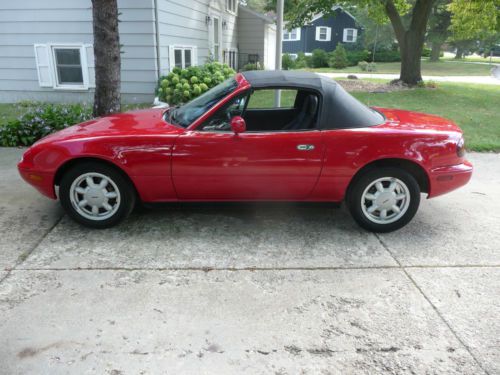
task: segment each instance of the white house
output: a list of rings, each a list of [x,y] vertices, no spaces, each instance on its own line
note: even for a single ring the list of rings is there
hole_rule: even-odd
[[[122,45],[122,97],[125,102],[148,102],[152,100],[157,79],[176,66],[183,68],[204,63],[208,57],[228,64],[237,69],[251,60],[257,59],[267,68],[274,68],[274,39],[275,28],[273,20],[240,6],[236,0],[118,0],[120,41]],[[22,1],[0,1],[0,102],[14,102],[27,99],[45,101],[91,101],[95,84],[91,0],[22,0]]]

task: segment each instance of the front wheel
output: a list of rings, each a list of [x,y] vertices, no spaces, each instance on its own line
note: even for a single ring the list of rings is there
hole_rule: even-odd
[[[390,167],[369,170],[357,178],[350,187],[347,199],[347,204],[352,215],[356,222],[362,227],[370,231],[377,232],[388,232],[396,230],[406,225],[413,217],[418,209],[420,201],[420,189],[418,184],[414,177],[403,169]]]
[[[61,204],[70,217],[83,225],[94,228],[107,228],[117,224],[128,216],[134,207],[136,199],[135,192],[131,184],[121,173],[111,166],[94,162],[90,162],[77,165],[66,173],[61,180],[59,194]]]

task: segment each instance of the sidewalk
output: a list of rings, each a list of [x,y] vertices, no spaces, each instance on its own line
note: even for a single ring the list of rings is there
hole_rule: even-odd
[[[492,76],[423,76],[424,81],[447,82],[482,84],[493,85],[500,85],[500,78],[496,78]],[[386,79],[393,80],[399,78],[399,74],[388,74],[366,73],[317,73],[330,78],[345,78],[350,75],[354,75],[361,79],[367,78],[378,79]],[[500,69],[497,67],[494,74],[498,77],[500,77]]]

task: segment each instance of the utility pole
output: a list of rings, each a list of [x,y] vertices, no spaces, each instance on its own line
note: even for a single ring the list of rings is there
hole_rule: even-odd
[[[277,16],[276,39],[276,51],[275,66],[275,70],[281,70],[282,66],[282,46],[283,24],[284,0],[277,0],[277,8],[276,12]],[[281,96],[281,90],[275,90],[275,106],[280,108]]]

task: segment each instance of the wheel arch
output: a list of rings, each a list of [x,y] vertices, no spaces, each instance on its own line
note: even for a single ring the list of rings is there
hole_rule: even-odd
[[[347,196],[350,189],[356,180],[367,171],[372,169],[384,167],[395,167],[403,169],[412,175],[416,180],[421,191],[428,194],[430,190],[430,179],[425,169],[419,164],[411,160],[399,158],[386,158],[374,160],[368,163],[359,169],[355,174],[349,183],[347,191]]]
[[[53,186],[59,186],[63,175],[68,171],[78,165],[88,162],[93,162],[103,164],[108,166],[114,169],[118,172],[130,183],[133,188],[136,195],[136,198],[140,199],[137,188],[134,182],[130,177],[124,170],[114,163],[108,160],[97,157],[78,157],[69,160],[62,164],[56,171],[54,177]]]

